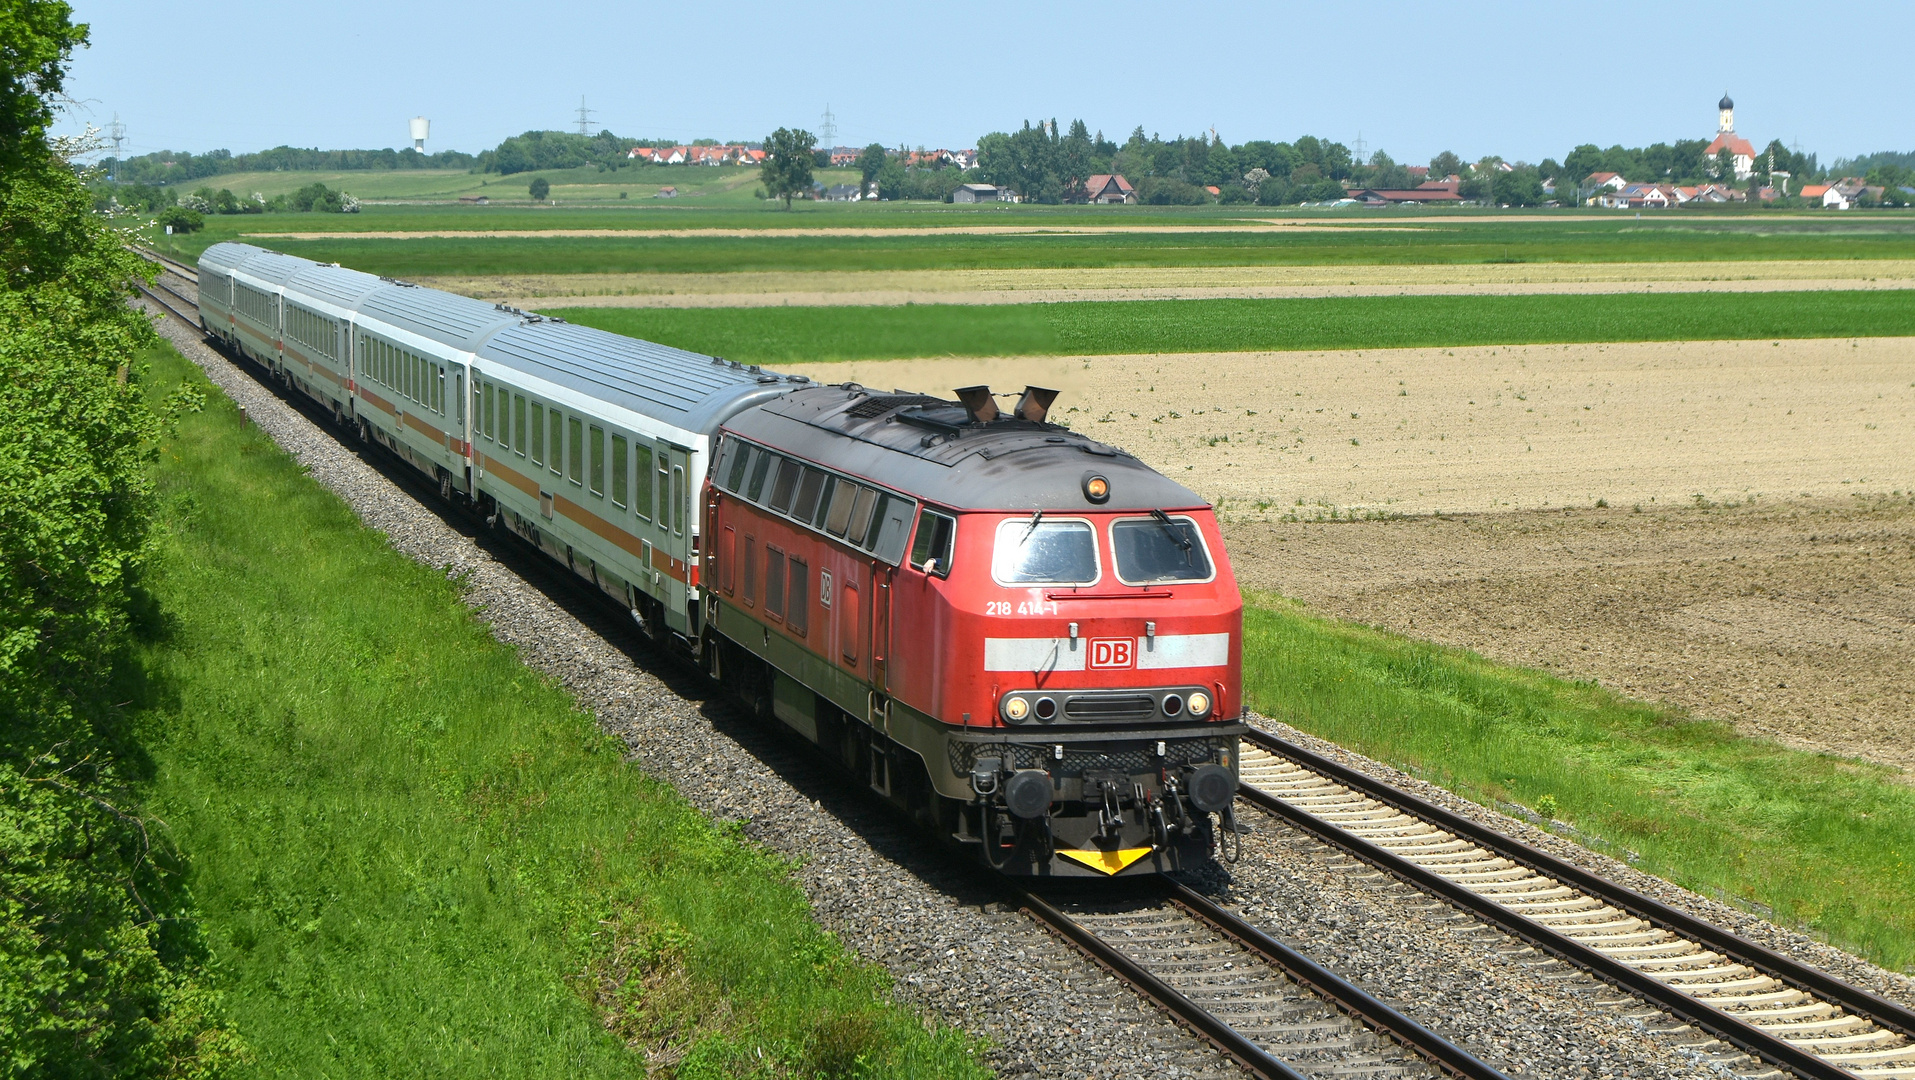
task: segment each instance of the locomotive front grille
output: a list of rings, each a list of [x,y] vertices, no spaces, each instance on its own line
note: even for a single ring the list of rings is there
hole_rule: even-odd
[[[1123,695],[1074,695],[1065,700],[1064,713],[1067,719],[1086,721],[1131,721],[1152,719],[1157,715],[1158,707],[1156,700],[1148,694],[1127,694]]]
[[[1162,759],[1155,754],[1155,744],[1091,750],[1080,750],[1068,747],[1062,760],[1055,759],[1048,744],[1036,745],[1024,743],[975,743],[953,740],[947,744],[949,761],[957,775],[968,775],[977,759],[983,757],[999,757],[1012,769],[1043,768],[1059,776],[1079,776],[1089,769],[1111,769],[1126,773],[1146,772],[1161,767],[1175,768],[1213,760],[1226,743],[1224,739],[1199,737],[1167,740]]]

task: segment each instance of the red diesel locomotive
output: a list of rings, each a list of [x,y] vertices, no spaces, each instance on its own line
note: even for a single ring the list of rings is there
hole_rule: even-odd
[[[961,402],[845,385],[800,388],[727,420],[705,491],[704,613],[711,671],[754,705],[812,740],[901,808],[976,851],[991,867],[1016,875],[1095,876],[1175,870],[1211,857],[1214,813],[1231,830],[1241,706],[1241,602],[1213,511],[1202,498],[1121,451],[1045,420],[1054,392],[1030,387],[1008,414],[982,386],[959,391]]]

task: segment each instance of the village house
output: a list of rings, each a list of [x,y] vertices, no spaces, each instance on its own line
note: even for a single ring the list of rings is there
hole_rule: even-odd
[[[1133,204],[1137,201],[1133,186],[1120,174],[1097,174],[1088,178],[1086,185],[1087,201],[1094,204]]]
[[[973,203],[1003,201],[1016,201],[1010,190],[987,184],[961,184],[952,192],[952,203]]]
[[[1369,207],[1378,207],[1394,205],[1414,205],[1459,203],[1463,200],[1455,189],[1444,183],[1440,182],[1433,184],[1426,184],[1413,189],[1355,189],[1348,192],[1347,197]]]

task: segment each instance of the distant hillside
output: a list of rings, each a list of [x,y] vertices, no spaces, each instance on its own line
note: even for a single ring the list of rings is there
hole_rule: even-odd
[[[199,155],[184,152],[160,151],[122,160],[109,158],[101,163],[106,172],[120,182],[138,184],[172,184],[224,174],[246,172],[311,171],[386,171],[402,169],[472,169],[476,159],[473,155],[450,150],[428,155],[412,149],[336,150],[303,149],[284,145],[261,152],[236,155],[222,148]]]

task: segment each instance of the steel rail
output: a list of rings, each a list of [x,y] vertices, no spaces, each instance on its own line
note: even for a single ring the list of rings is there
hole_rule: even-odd
[[[1385,805],[1473,843],[1495,855],[1562,882],[1639,919],[1696,942],[1765,975],[1833,1003],[1888,1030],[1907,1035],[1915,1031],[1915,1012],[1613,882],[1293,743],[1254,728],[1245,737],[1255,745]],[[1482,894],[1252,786],[1239,789],[1249,801],[1322,840],[1428,892],[1437,894],[1501,929],[1660,1006],[1709,1033],[1775,1065],[1817,1080],[1855,1080],[1857,1074],[1704,1002],[1511,909]]]
[[[1186,909],[1190,914],[1259,954],[1298,983],[1312,990],[1343,1012],[1384,1033],[1453,1076],[1469,1080],[1507,1080],[1505,1075],[1460,1047],[1408,1017],[1201,894],[1180,883],[1172,883],[1172,902]]]
[[[1255,954],[1338,1010],[1461,1080],[1509,1080],[1502,1073],[1314,961],[1249,924],[1231,912],[1181,884],[1168,883],[1167,899],[1192,917]],[[1021,907],[1131,986],[1256,1075],[1274,1080],[1302,1080],[1302,1075],[1235,1030],[1229,1024],[1144,968],[1121,950],[1030,890],[1007,880],[1006,884]]]
[[[167,313],[187,324],[196,330],[204,330],[196,318],[182,311],[152,289],[143,283],[135,282],[136,288],[160,307]],[[181,302],[191,306],[196,312],[198,306],[173,290],[162,285],[158,286]]]
[[[197,285],[197,271],[181,262],[139,245],[128,245],[128,249],[143,258],[158,265],[164,270],[175,274]]]

